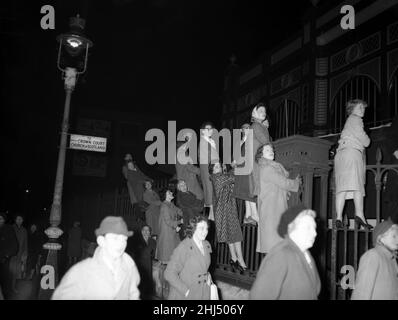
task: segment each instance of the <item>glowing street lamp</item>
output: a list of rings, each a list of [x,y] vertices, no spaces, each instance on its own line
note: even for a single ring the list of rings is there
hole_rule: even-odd
[[[61,244],[57,243],[57,239],[62,235],[63,231],[58,227],[61,222],[62,212],[62,197],[67,139],[69,124],[70,103],[72,92],[74,89],[78,75],[86,71],[89,48],[93,46],[93,42],[84,35],[85,20],[78,16],[70,18],[70,31],[56,37],[59,44],[57,63],[58,69],[62,71],[63,80],[66,94],[61,134],[56,176],[53,199],[50,215],[50,226],[45,232],[50,239],[43,247],[48,250],[46,265],[52,265],[55,269],[55,283],[58,283],[57,260],[57,251],[62,248]],[[47,299],[51,297],[52,291],[40,289],[39,299]]]

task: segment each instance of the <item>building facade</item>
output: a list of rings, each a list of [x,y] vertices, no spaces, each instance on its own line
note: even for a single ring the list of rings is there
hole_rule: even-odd
[[[345,3],[332,7],[313,8],[304,22],[304,26],[288,40],[263,55],[249,66],[241,68],[232,62],[226,73],[223,104],[223,127],[236,128],[250,120],[251,111],[255,104],[261,101],[266,103],[271,122],[271,135],[276,139],[296,134],[302,134],[312,136],[319,136],[340,133],[345,121],[345,104],[349,99],[358,98],[366,100],[368,105],[364,121],[367,128],[373,128],[390,122],[398,113],[398,79],[398,1],[386,0],[369,1],[363,0],[351,1],[355,12],[355,29],[344,30],[340,23],[344,15],[339,12]]]

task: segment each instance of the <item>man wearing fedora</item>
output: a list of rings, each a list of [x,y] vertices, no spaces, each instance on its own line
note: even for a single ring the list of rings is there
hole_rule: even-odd
[[[319,275],[314,260],[308,250],[313,246],[316,236],[316,231],[315,212],[301,205],[287,209],[283,214],[280,220],[278,228],[278,234],[284,239],[274,246],[262,262],[255,281],[250,292],[250,298],[257,300],[316,300],[320,292],[321,285]]]
[[[92,258],[88,258],[76,264],[67,272],[54,292],[52,299],[55,300],[138,300],[140,295],[138,287],[140,280],[140,276],[135,263],[131,257],[125,253],[128,238],[134,233],[129,231],[125,222],[122,217],[108,216],[102,220],[99,228],[95,231],[98,245]]]

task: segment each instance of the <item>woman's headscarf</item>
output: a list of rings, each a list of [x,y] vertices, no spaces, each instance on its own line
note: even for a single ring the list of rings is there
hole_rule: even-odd
[[[254,121],[261,122],[265,120],[265,118],[260,117],[259,112],[258,112],[260,108],[264,108],[266,111],[266,108],[264,104],[259,104],[255,106],[252,112],[252,122]]]

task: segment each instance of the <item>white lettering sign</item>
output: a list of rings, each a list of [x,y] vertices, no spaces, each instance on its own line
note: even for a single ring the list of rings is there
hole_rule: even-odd
[[[81,135],[71,134],[70,139],[70,148],[73,149],[101,152],[106,152],[106,150],[107,138],[100,137],[86,136]]]

